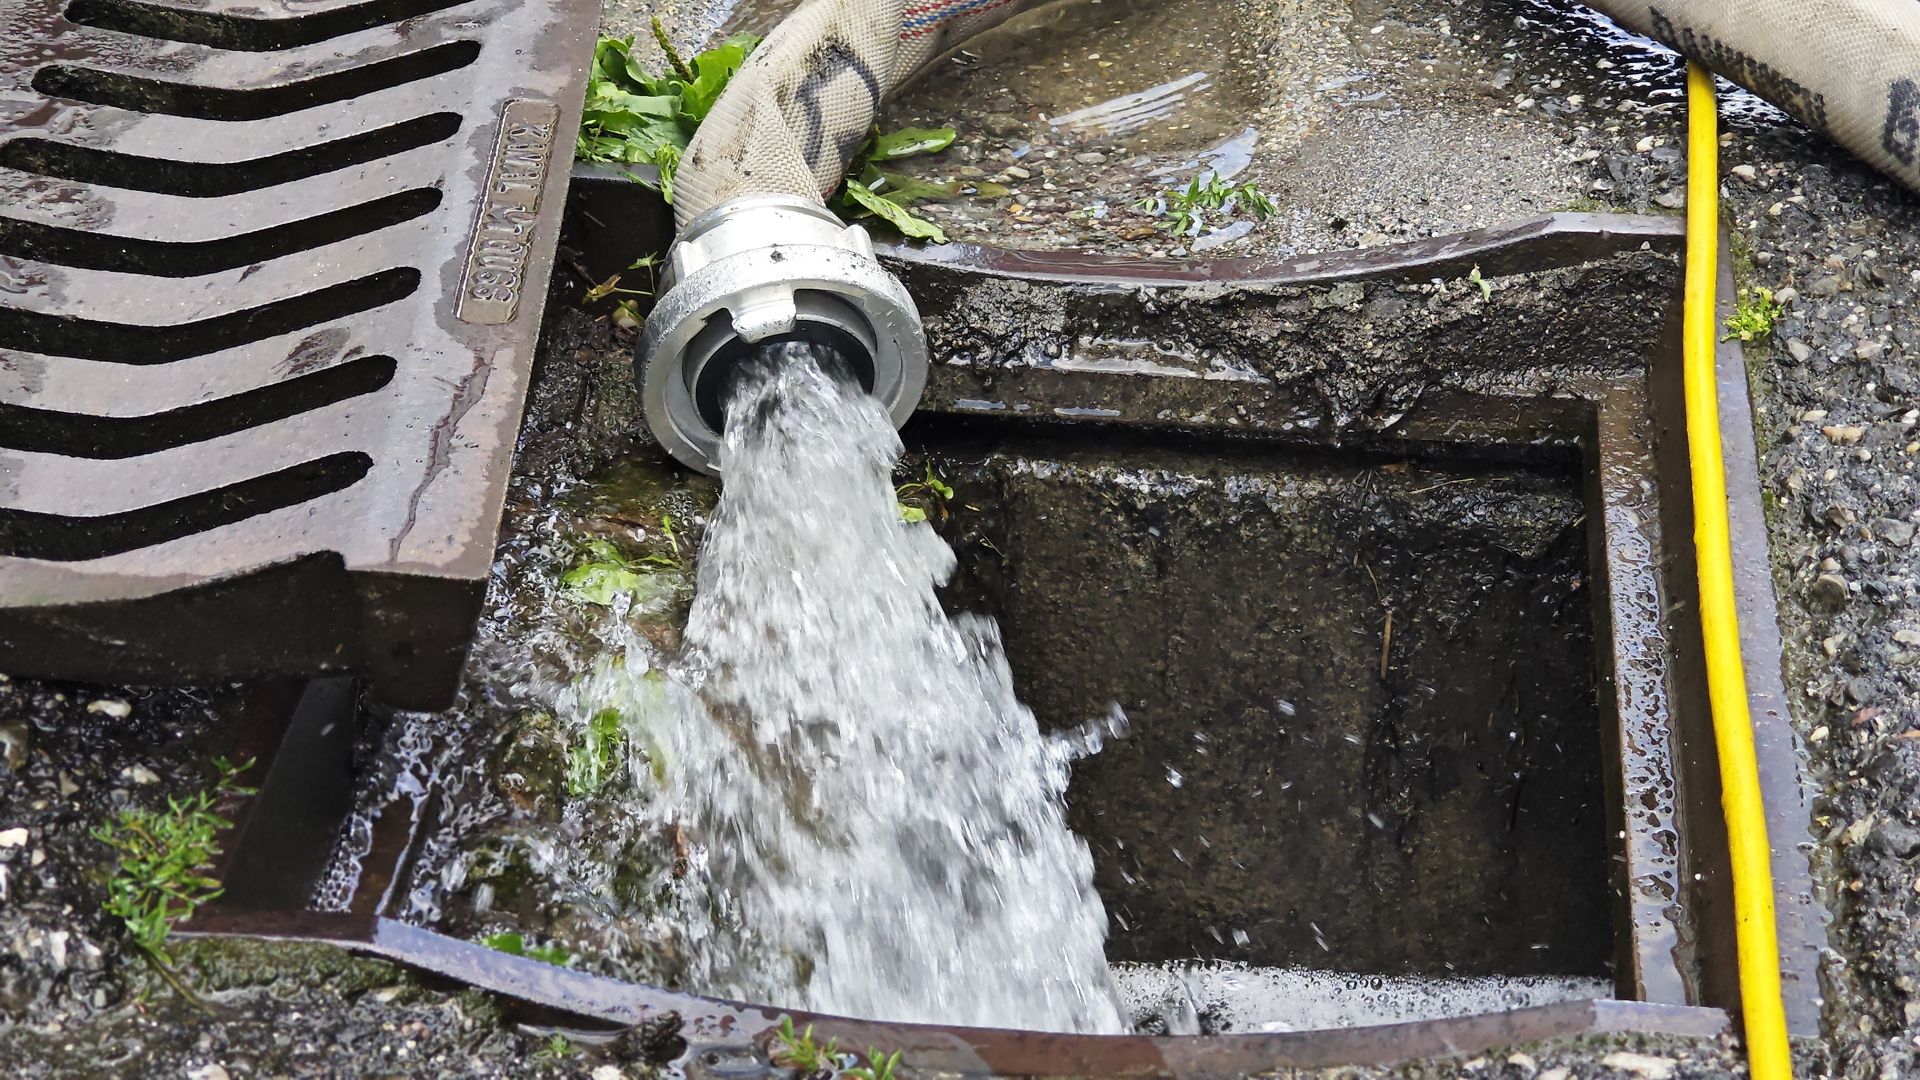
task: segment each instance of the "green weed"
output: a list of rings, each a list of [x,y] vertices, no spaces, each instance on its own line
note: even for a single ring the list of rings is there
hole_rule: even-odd
[[[761,39],[751,34],[736,35],[686,61],[673,48],[659,19],[653,19],[652,31],[668,61],[668,72],[649,73],[632,57],[633,38],[602,37],[596,44],[575,154],[582,161],[652,165],[659,171],[658,188],[666,202],[673,202],[673,181],[683,153],[714,103]],[[879,218],[906,236],[945,242],[945,233],[935,224],[908,209],[914,202],[955,197],[968,189],[961,183],[937,184],[910,178],[879,167],[883,163],[946,150],[956,137],[952,128],[911,128],[883,134],[875,127],[853,158],[846,182],[828,204],[846,220]],[[630,318],[635,314],[631,300],[622,302]],[[984,196],[987,184],[973,185]]]
[[[570,1057],[576,1053],[576,1049],[564,1035],[556,1033],[548,1036],[540,1050],[536,1052],[535,1059],[543,1061],[558,1061]]]
[[[644,324],[644,318],[639,315],[636,298],[654,296],[654,269],[660,261],[659,254],[648,254],[636,260],[627,267],[627,271],[615,274],[589,288],[583,296],[582,302],[590,304],[611,296],[619,296],[612,313],[613,322],[624,329],[637,330]],[[647,289],[637,289],[620,287],[625,272],[634,270],[646,270],[649,278]]]
[[[614,773],[620,762],[620,756],[626,740],[621,714],[617,709],[607,708],[593,714],[589,719],[579,739],[568,747],[567,786],[570,795],[577,798],[596,793]]]
[[[751,34],[736,35],[697,55],[691,65],[680,59],[667,42],[664,29],[656,18],[652,28],[668,54],[671,70],[664,74],[646,73],[632,55],[633,38],[601,37],[596,44],[589,76],[587,95],[575,156],[586,161],[653,165],[660,169],[662,194],[671,201],[672,174],[696,129],[760,39]]]
[[[1478,287],[1482,294],[1484,302],[1490,302],[1492,291],[1491,286],[1482,276],[1480,268],[1476,265],[1471,268],[1467,278],[1468,283]]]
[[[660,533],[666,550],[656,550],[631,559],[613,542],[601,538],[585,545],[582,561],[561,576],[561,587],[582,602],[609,608],[619,596],[649,597],[658,595],[669,586],[659,580],[660,575],[683,575],[686,569],[683,545],[670,514],[662,514]]]
[[[936,475],[930,462],[926,466],[924,478],[900,485],[896,489],[896,499],[901,519],[908,523],[926,522],[929,516],[928,509],[921,502],[930,500],[941,521],[945,521],[948,515],[947,505],[952,501],[955,495],[953,488]]]
[[[1723,325],[1727,332],[1722,341],[1737,339],[1744,343],[1753,343],[1772,336],[1776,322],[1784,315],[1784,306],[1775,300],[1771,289],[1756,286],[1751,288],[1742,288],[1737,291],[1735,308]]]
[[[842,1070],[841,1076],[861,1080],[897,1080],[896,1068],[902,1055],[899,1050],[887,1055],[870,1046],[867,1052],[868,1065],[856,1066]]]
[[[1278,210],[1271,198],[1252,182],[1233,186],[1211,171],[1197,176],[1184,188],[1175,188],[1138,200],[1131,205],[1134,210],[1162,219],[1161,226],[1176,235],[1197,236],[1206,225],[1211,214],[1221,220],[1230,220],[1242,212],[1257,221],[1273,216]]]
[[[523,935],[517,932],[502,932],[484,936],[480,942],[487,947],[510,955],[534,959],[552,965],[564,967],[569,966],[573,958],[571,953],[557,945],[541,946],[527,946]]]
[[[124,923],[134,944],[163,965],[170,963],[164,944],[175,922],[191,917],[199,906],[222,895],[221,883],[207,875],[220,851],[219,833],[233,824],[214,811],[219,802],[230,796],[253,794],[254,789],[238,785],[235,779],[253,765],[252,759],[235,766],[222,757],[213,760],[218,776],[212,786],[185,798],[170,798],[165,810],[124,809],[113,820],[93,830],[92,835],[115,851],[119,862],[109,882],[104,911]]]
[[[772,1063],[779,1066],[796,1069],[807,1075],[819,1073],[831,1074],[837,1072],[841,1064],[836,1041],[830,1040],[823,1046],[814,1041],[812,1024],[802,1032],[796,1032],[791,1016],[784,1016],[774,1035],[779,1044],[770,1055]]]
[[[772,1050],[771,1061],[775,1065],[796,1070],[803,1077],[837,1077],[858,1080],[897,1080],[897,1068],[902,1053],[886,1054],[870,1046],[867,1051],[867,1065],[857,1065],[855,1055],[841,1053],[835,1040],[828,1040],[823,1046],[814,1039],[812,1025],[796,1033],[791,1016],[784,1017],[774,1033],[778,1045]]]

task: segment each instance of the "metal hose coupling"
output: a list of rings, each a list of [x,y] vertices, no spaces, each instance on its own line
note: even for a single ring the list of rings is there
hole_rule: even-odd
[[[827,345],[847,358],[863,388],[881,400],[898,428],[918,404],[927,379],[927,350],[920,315],[902,284],[879,265],[866,230],[845,224],[818,203],[785,195],[757,195],[730,200],[696,217],[671,248],[658,299],[635,353],[647,424],[661,445],[685,465],[717,476],[726,401],[734,368],[767,345],[795,340]]]

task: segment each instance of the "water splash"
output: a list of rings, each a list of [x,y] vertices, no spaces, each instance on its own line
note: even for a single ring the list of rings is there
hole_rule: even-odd
[[[956,566],[954,554],[926,525],[903,526],[889,478],[902,446],[881,406],[853,385],[841,361],[804,345],[783,345],[750,364],[730,399],[723,462],[727,484],[706,533],[684,655],[668,682],[675,703],[655,732],[666,798],[695,845],[694,863],[710,889],[686,916],[695,938],[689,982],[706,992],[828,1012],[894,1020],[1106,1032],[1125,1030],[1104,952],[1106,924],[1088,849],[1065,825],[1062,803],[1071,759],[1098,746],[1097,736],[1048,740],[1015,695],[997,631],[989,620],[947,617],[934,592]]]

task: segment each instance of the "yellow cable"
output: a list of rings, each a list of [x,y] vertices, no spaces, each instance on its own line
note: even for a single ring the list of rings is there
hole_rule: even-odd
[[[1689,136],[1687,252],[1684,304],[1684,380],[1705,662],[1719,762],[1733,883],[1741,1005],[1752,1080],[1791,1080],[1791,1061],[1780,982],[1771,863],[1736,616],[1716,380],[1718,252],[1719,235],[1716,109],[1711,75],[1696,64],[1688,64]]]

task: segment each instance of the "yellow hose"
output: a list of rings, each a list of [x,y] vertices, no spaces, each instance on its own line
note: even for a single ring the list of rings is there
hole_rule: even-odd
[[[1716,108],[1711,74],[1691,62],[1688,69],[1689,137],[1687,253],[1684,305],[1684,381],[1705,661],[1719,763],[1732,872],[1743,1024],[1752,1080],[1791,1080],[1791,1061],[1780,982],[1771,863],[1737,623],[1716,380],[1718,252],[1719,234]]]

